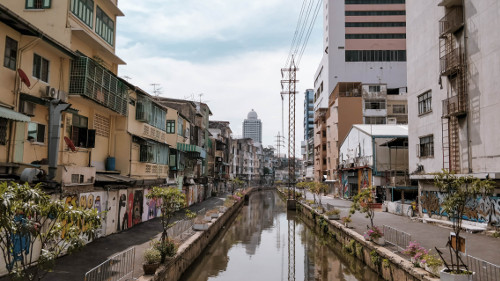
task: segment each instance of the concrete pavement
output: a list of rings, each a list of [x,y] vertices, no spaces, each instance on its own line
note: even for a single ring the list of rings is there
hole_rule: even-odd
[[[159,218],[156,218],[151,220],[144,222],[124,231],[100,238],[88,244],[79,251],[75,253],[58,258],[53,272],[48,273],[44,280],[57,281],[80,280],[84,280],[85,273],[105,261],[110,257],[131,247],[135,246],[134,272],[132,277],[136,278],[143,275],[142,262],[143,264],[143,253],[150,245],[150,241],[160,236],[162,229]],[[200,203],[194,205],[189,208],[193,213],[202,209],[208,210],[223,204],[225,196],[219,197],[212,197]],[[181,219],[180,214],[173,221]],[[9,278],[3,277],[0,281],[5,281]]]
[[[410,234],[413,239],[410,240],[419,242],[421,246],[427,249],[432,249],[432,253],[436,253],[434,246],[446,253],[448,252],[446,244],[451,228],[447,226],[443,225],[422,223],[418,220],[412,220],[411,218],[380,211],[376,211],[373,224],[378,226],[387,225]],[[500,266],[500,239],[488,236],[482,233],[466,233],[464,230],[460,235],[466,238],[466,248],[467,254]],[[348,215],[351,201],[335,198],[328,196],[321,196],[322,205],[330,204],[341,210],[341,217]],[[354,227],[355,231],[361,234],[365,232],[369,223],[369,219],[363,214],[357,212],[351,216],[352,221],[349,225]],[[312,200],[312,194],[308,193],[306,199]]]

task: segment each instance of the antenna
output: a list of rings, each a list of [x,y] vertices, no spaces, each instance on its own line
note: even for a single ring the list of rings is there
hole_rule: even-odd
[[[153,87],[153,95],[154,93],[155,97],[157,97],[162,94],[160,85],[159,83],[151,83],[150,85],[154,86]]]

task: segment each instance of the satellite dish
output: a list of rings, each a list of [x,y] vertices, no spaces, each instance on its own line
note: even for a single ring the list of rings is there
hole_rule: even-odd
[[[21,81],[29,88],[31,86],[30,81],[28,77],[25,72],[21,69],[20,68],[16,70],[18,71]]]
[[[76,148],[72,141],[67,137],[65,135],[64,139],[67,145],[71,150],[73,152],[77,151],[76,150]]]

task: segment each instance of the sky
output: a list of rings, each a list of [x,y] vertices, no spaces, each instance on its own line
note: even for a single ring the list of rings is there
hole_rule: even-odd
[[[276,135],[283,135],[282,126],[281,73],[280,68],[285,67],[303,0],[257,0],[247,1],[225,0],[120,0],[119,7],[126,16],[117,18],[116,54],[127,63],[119,68],[118,75],[125,78],[131,83],[152,94],[155,86],[159,91],[161,96],[173,98],[200,101],[207,103],[213,114],[209,120],[218,120],[229,121],[234,137],[242,136],[242,122],[253,108],[263,123],[262,142],[264,146],[276,146]],[[299,65],[297,90],[300,94],[296,96],[296,153],[300,153],[300,143],[303,139],[303,111],[304,91],[313,87],[314,74],[320,62],[322,53],[321,10]],[[288,136],[288,101],[285,97],[285,135]]]

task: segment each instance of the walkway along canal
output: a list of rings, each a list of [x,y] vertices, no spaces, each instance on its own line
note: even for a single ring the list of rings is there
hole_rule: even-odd
[[[186,271],[180,280],[186,281],[217,280],[288,280],[288,264],[289,260],[288,237],[288,224],[290,220],[295,222],[295,280],[363,280],[370,281],[381,280],[378,275],[359,260],[345,251],[339,243],[335,243],[332,239],[324,238],[320,231],[310,228],[315,223],[304,216],[297,215],[293,212],[287,212],[285,203],[279,196],[277,192],[271,191],[264,191],[251,194],[248,203],[233,220],[228,223],[196,260]]]

